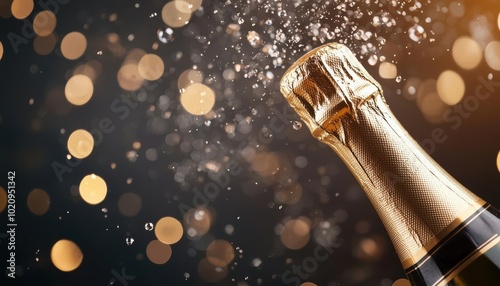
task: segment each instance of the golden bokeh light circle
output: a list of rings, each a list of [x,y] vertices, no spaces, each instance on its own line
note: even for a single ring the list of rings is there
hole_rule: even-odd
[[[71,104],[79,106],[86,104],[91,98],[93,94],[94,88],[92,81],[88,76],[82,74],[78,74],[71,77],[66,84],[65,89],[65,94],[66,98]]]
[[[79,58],[84,54],[87,47],[87,42],[86,38],[82,33],[78,32],[69,32],[63,39],[61,43],[61,51],[63,56],[67,59],[71,60],[75,60]]]
[[[224,240],[213,240],[208,246],[206,250],[206,256],[210,263],[216,266],[223,267],[227,266],[233,260],[235,256],[235,252],[233,247],[228,241]]]
[[[280,236],[281,241],[286,248],[290,249],[295,250],[303,248],[310,240],[310,227],[307,222],[301,219],[292,219],[285,223],[283,230]]]
[[[74,270],[79,267],[83,259],[83,255],[81,249],[73,241],[62,239],[54,244],[51,250],[51,259],[54,266],[60,270],[65,272],[69,272]]]
[[[395,281],[392,285],[393,286],[411,286],[411,284],[409,280],[405,279],[399,279]]]
[[[251,162],[251,168],[257,173],[262,176],[267,177],[275,175],[280,169],[280,159],[278,155],[274,153],[270,152],[260,152],[255,155]]]
[[[497,19],[497,24],[499,31],[500,29],[500,12]]]
[[[95,82],[102,69],[102,64],[96,60],[92,60],[88,62],[83,64],[81,64],[74,68],[73,75],[75,75],[80,74],[85,75],[90,78],[92,82]]]
[[[147,246],[146,250],[146,254],[148,258],[151,262],[159,265],[164,264],[171,258],[172,252],[171,246],[162,242],[158,240],[152,240]]]
[[[443,102],[449,105],[454,105],[460,102],[464,96],[465,92],[465,82],[459,74],[451,70],[447,70],[442,72],[439,76],[437,80],[436,86],[437,90],[439,96]]]
[[[141,76],[145,79],[151,81],[159,79],[163,75],[164,69],[164,64],[162,59],[158,56],[154,54],[145,54],[140,60],[138,64],[138,71]]]
[[[91,174],[84,177],[81,181],[79,187],[80,196],[81,196],[83,200],[89,204],[94,205],[101,203],[105,198],[107,194],[107,185],[105,181],[100,177],[94,174]]]
[[[300,200],[302,196],[302,189],[301,185],[296,183],[289,186],[280,186],[276,188],[275,193],[275,201],[282,204],[289,204],[289,205],[298,203]]]
[[[34,214],[39,216],[43,215],[49,210],[50,206],[50,197],[48,193],[44,190],[40,189],[33,189],[29,194],[27,200],[28,209]]]
[[[0,185],[0,213],[2,213],[5,209],[7,205],[8,198],[6,190],[2,187]]]
[[[198,237],[202,236],[208,232],[211,226],[212,221],[212,217],[210,213],[207,209],[203,208],[193,208],[188,211],[184,216],[184,224],[186,229],[186,233],[191,237]]]
[[[40,55],[47,55],[51,53],[54,49],[57,43],[57,39],[54,34],[50,34],[46,36],[36,36],[34,41],[33,44],[35,52]]]
[[[4,48],[2,42],[0,42],[0,61],[2,59],[4,51]]]
[[[118,201],[118,208],[121,214],[127,217],[133,217],[137,215],[140,211],[142,207],[142,200],[140,196],[134,193],[132,193],[128,192],[121,195]]]
[[[181,0],[171,1],[165,4],[161,12],[162,18],[165,24],[169,26],[174,28],[181,27],[187,24],[191,17],[191,11],[190,4],[186,2]]]
[[[210,283],[214,283],[219,281],[223,279],[228,275],[228,271],[227,267],[223,266],[217,266],[212,264],[207,258],[203,258],[199,263],[197,269],[197,271],[199,275],[203,280],[204,281]]]
[[[178,87],[180,91],[183,91],[185,88],[194,83],[201,83],[203,80],[203,72],[199,70],[189,69],[181,73],[181,74],[178,79]]]
[[[154,229],[157,239],[166,244],[174,244],[178,242],[182,238],[183,232],[183,228],[181,223],[176,219],[172,217],[162,217],[156,224]]]
[[[317,286],[317,284],[310,282],[305,282],[301,284],[299,285],[301,286]]]
[[[457,65],[466,70],[470,70],[476,68],[480,63],[482,59],[482,50],[479,44],[473,39],[469,37],[464,36],[456,39],[452,47],[452,55],[454,60]]]
[[[16,18],[21,20],[24,19],[30,15],[34,8],[34,1],[32,0],[14,0],[11,5],[11,9],[12,15]]]
[[[500,172],[500,151],[499,151],[496,159],[496,163],[498,171]]]
[[[382,62],[379,66],[379,74],[381,78],[386,79],[394,79],[397,77],[398,69],[397,71],[397,66],[391,63],[387,62]]]
[[[177,1],[182,1],[187,3],[189,8],[191,12],[195,12],[201,5],[202,4],[202,0],[174,0]]]
[[[43,37],[50,35],[54,30],[56,26],[57,22],[57,18],[53,12],[49,10],[44,10],[46,11],[42,11],[36,15],[33,21],[33,29],[36,34]]]
[[[492,41],[486,46],[485,53],[485,59],[487,63],[490,67],[491,68],[497,71],[500,71],[500,42],[498,41]]]
[[[122,66],[119,70],[117,76],[117,80],[121,88],[128,91],[133,91],[137,90],[143,85],[144,79],[139,72],[138,64],[134,63],[127,63]]]
[[[215,103],[215,94],[213,90],[209,87],[203,84],[199,83],[193,83],[184,89],[180,96],[180,100],[181,104],[186,111],[194,115],[204,115],[209,113],[212,109]]]
[[[67,148],[71,155],[79,159],[87,158],[91,153],[94,147],[94,140],[92,134],[87,131],[83,129],[79,129],[72,132],[68,139],[67,144]]]

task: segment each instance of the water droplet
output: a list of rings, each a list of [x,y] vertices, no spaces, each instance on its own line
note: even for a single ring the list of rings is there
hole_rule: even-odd
[[[427,35],[423,27],[417,24],[416,24],[408,30],[410,39],[416,42],[420,42],[421,41],[427,37]]]
[[[400,83],[402,80],[402,76],[400,75],[398,75],[395,80],[396,80],[397,83]]]
[[[244,19],[240,17],[241,18],[238,18],[237,22],[239,23],[237,24],[241,24],[240,25],[244,23],[246,21]]]
[[[165,27],[167,28],[162,28],[158,29],[157,34],[159,40],[163,43],[168,43],[173,41],[174,39],[173,32],[174,34],[173,29]]]
[[[154,226],[153,223],[149,222],[145,224],[145,228],[148,232],[149,231],[153,230]]]
[[[126,240],[126,244],[130,246],[131,245],[134,243],[134,239],[130,237],[127,237]]]
[[[249,31],[247,35],[247,39],[251,46],[253,47],[257,47],[261,45],[262,41],[261,36],[255,31]]]
[[[302,128],[302,123],[299,121],[294,121],[293,124],[293,129],[298,130]]]
[[[376,55],[371,55],[368,60],[368,63],[372,66],[376,65],[376,64],[378,60],[378,56]]]

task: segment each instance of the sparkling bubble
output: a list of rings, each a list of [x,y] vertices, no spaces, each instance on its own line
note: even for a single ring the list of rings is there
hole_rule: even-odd
[[[135,239],[131,237],[127,237],[125,240],[127,245],[129,245],[129,246],[133,244],[135,240],[133,240]]]
[[[153,223],[149,222],[145,224],[145,229],[148,231],[152,231],[154,227]]]
[[[158,29],[157,34],[159,40],[163,43],[169,43],[173,41],[174,41],[174,32],[171,28],[167,27],[162,28]]]
[[[368,63],[372,66],[376,65],[378,61],[378,56],[376,55],[371,55],[368,59]]]
[[[302,127],[302,123],[299,121],[294,121],[293,124],[293,129],[298,130],[300,130]]]
[[[259,47],[262,43],[262,39],[260,35],[255,31],[249,31],[247,35],[247,39],[251,46],[254,47]]]
[[[419,42],[423,40],[427,37],[427,35],[423,27],[417,24],[416,23],[413,27],[409,28],[408,32],[410,39],[416,42]]]

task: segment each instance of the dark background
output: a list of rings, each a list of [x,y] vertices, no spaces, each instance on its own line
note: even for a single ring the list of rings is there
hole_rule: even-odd
[[[278,154],[287,163],[303,188],[302,200],[294,205],[280,207],[274,200],[275,184],[260,176],[239,154],[238,146],[253,146],[262,127],[267,125],[287,106],[279,92],[279,80],[285,69],[305,52],[300,43],[314,47],[333,40],[343,41],[360,57],[361,61],[383,86],[388,104],[402,124],[418,142],[429,138],[436,127],[444,129],[449,139],[435,147],[432,157],[460,182],[493,205],[500,206],[500,178],[496,163],[499,150],[500,99],[496,91],[455,130],[446,122],[434,124],[427,121],[415,102],[402,96],[407,78],[436,79],[443,70],[453,69],[463,77],[467,88],[465,96],[474,95],[479,76],[486,77],[491,73],[494,81],[500,81],[498,72],[491,69],[484,60],[472,71],[464,71],[455,64],[450,51],[454,40],[460,36],[471,36],[472,21],[482,15],[494,41],[500,39],[497,21],[499,11],[497,1],[462,2],[466,14],[456,18],[443,10],[451,1],[432,1],[413,12],[409,3],[395,10],[385,0],[377,4],[343,1],[327,4],[322,1],[292,1],[282,4],[288,15],[279,14],[276,1],[252,1],[248,4],[237,1],[203,1],[203,6],[185,27],[174,29],[175,39],[153,51],[150,46],[157,41],[157,30],[164,27],[160,14],[165,1],[70,1],[59,8],[56,31],[59,43],[51,54],[42,57],[34,52],[32,37],[15,53],[6,37],[10,32],[22,35],[23,21],[10,18],[1,20],[0,39],[5,50],[0,64],[0,151],[1,173],[0,186],[7,188],[7,171],[16,170],[17,204],[16,260],[18,277],[1,285],[91,285],[106,285],[121,271],[135,277],[127,285],[206,285],[195,270],[205,251],[196,248],[215,238],[226,239],[242,251],[229,266],[228,276],[214,285],[285,285],[280,277],[295,264],[299,265],[312,254],[317,245],[313,239],[301,250],[289,250],[283,247],[274,229],[286,219],[303,215],[315,222],[329,220],[337,232],[330,241],[335,252],[304,280],[321,285],[373,285],[390,286],[393,281],[404,277],[404,272],[377,215],[355,180],[334,152],[313,139],[305,125],[297,131],[292,126],[297,116],[290,117],[285,130],[275,134],[270,143],[255,149]],[[215,218],[209,233],[200,243],[185,236],[173,247],[173,256],[166,264],[158,266],[150,262],[145,255],[146,246],[155,234],[144,229],[144,224],[170,215],[181,221],[180,203],[192,204],[193,188],[202,188],[209,179],[205,170],[197,170],[198,162],[178,146],[165,145],[165,135],[178,133],[186,143],[202,138],[217,149],[215,159],[227,155],[238,162],[243,171],[230,179],[231,190],[223,190],[209,205]],[[118,33],[124,52],[136,47],[157,54],[165,61],[166,73],[159,84],[126,119],[120,120],[109,108],[111,102],[124,93],[116,82],[116,73],[124,59],[108,50],[105,36],[110,33]],[[75,65],[91,60],[98,60],[104,68],[94,84],[94,97],[83,107],[69,107],[63,115],[51,109],[45,100],[50,90],[63,87]],[[218,96],[215,107],[223,116],[207,126],[204,118],[187,115],[179,104],[177,82],[179,75],[195,65],[204,72],[206,84],[212,87]],[[67,152],[66,141],[71,130],[96,128],[100,119],[108,117],[116,126],[116,131],[105,137],[100,145],[59,181],[52,167],[54,161],[64,163]],[[50,248],[61,238],[70,239],[79,245],[84,256],[81,266],[68,274],[57,270],[50,261]],[[250,46],[246,38],[247,31],[259,31],[265,43],[274,43],[272,33],[265,33],[265,19],[272,19],[275,29],[282,28],[289,37],[282,43],[275,43],[283,59],[283,65],[273,65],[273,58]],[[105,201],[95,207],[85,204],[76,191],[81,178],[90,173],[100,174],[107,182],[109,191]],[[377,66],[368,65],[361,45],[375,42],[375,53],[396,62],[402,81],[380,79]],[[65,60],[58,49],[61,39],[70,31],[81,31],[89,43],[83,57],[74,61]],[[26,204],[27,195],[36,187],[49,192],[51,204],[49,211],[43,216],[32,215]],[[122,217],[117,207],[117,201],[123,192],[134,192],[142,197],[142,210],[133,218]],[[314,20],[331,30],[339,29],[335,39],[316,38],[303,31],[287,30],[286,19],[292,19],[292,27],[305,27]],[[414,23],[397,11],[420,18],[421,24],[427,31],[427,38],[418,43],[411,40],[406,32]],[[225,124],[232,124],[247,116],[251,117],[252,130],[249,134],[238,133],[231,139],[224,131]],[[398,25],[391,27],[373,27],[370,13],[388,11]],[[171,117],[165,120],[159,110],[151,111],[161,95],[169,96]],[[224,80],[222,72],[240,62],[248,66],[232,81]],[[242,37],[236,39],[226,33],[227,25],[238,22],[239,17],[246,19],[240,26]],[[142,143],[138,159],[133,163],[125,156],[136,140]],[[374,37],[364,41],[355,36],[360,29],[368,30],[385,39],[382,43]],[[360,242],[367,239],[374,241],[377,247],[373,254],[360,251]],[[156,149],[160,155],[156,161],[148,161],[144,155],[147,148]],[[183,183],[173,179],[180,165],[187,168]],[[266,82],[253,74],[270,70],[275,77]],[[299,155],[307,157],[308,164],[304,169],[292,163]],[[7,254],[5,238],[0,237],[2,268]],[[441,22],[445,31],[432,36],[432,24]],[[228,223],[235,227],[231,236],[223,230]],[[7,219],[4,210],[0,230],[3,235]],[[41,7],[35,3],[35,11],[26,19],[31,21]],[[356,19],[350,12],[359,9],[364,15]],[[263,261],[259,268],[251,265],[256,257]],[[117,22],[109,22],[109,14],[117,14]],[[182,119],[188,118],[188,127],[178,126]],[[301,35],[300,42],[291,40],[293,34]],[[135,239],[132,245],[125,244],[127,236]],[[176,60],[174,54],[183,51],[183,57]],[[426,16],[432,19],[431,25],[423,22]],[[315,2],[324,5],[314,12]],[[119,166],[114,170],[109,167],[113,161]],[[325,168],[325,175],[318,174],[318,168]],[[131,33],[135,36],[133,42],[126,39]],[[256,25],[252,26],[251,17],[256,17]],[[347,3],[347,8],[338,8],[343,3]]]

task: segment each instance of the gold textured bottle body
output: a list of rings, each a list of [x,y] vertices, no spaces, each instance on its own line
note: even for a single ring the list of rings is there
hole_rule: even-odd
[[[284,75],[281,84],[281,91],[310,129],[314,137],[332,147],[350,169],[365,191],[385,226],[410,280],[415,285],[446,285],[453,282],[459,271],[476,258],[478,253],[484,253],[498,244],[500,225],[496,212],[481,199],[469,191],[450,176],[430,158],[408,134],[394,117],[383,99],[381,87],[366,71],[347,47],[339,44],[328,44],[311,51],[296,62]],[[459,257],[448,257],[447,253],[454,250],[446,245],[456,247],[464,244],[463,237],[468,237],[471,229],[483,233],[469,243],[475,248],[464,250]],[[441,263],[442,259],[460,261],[447,264]]]

